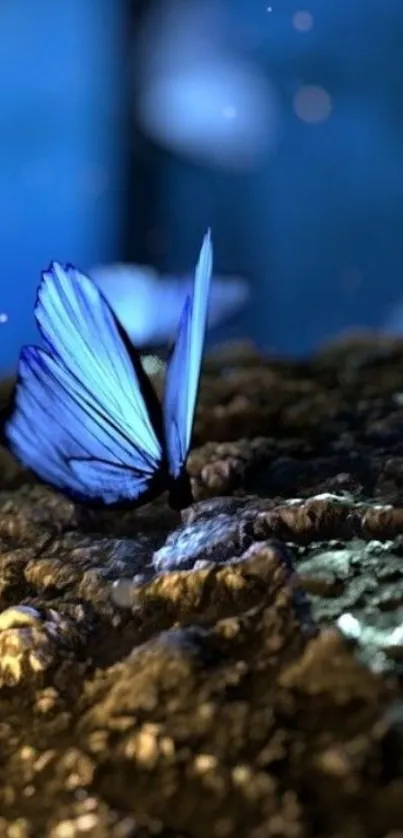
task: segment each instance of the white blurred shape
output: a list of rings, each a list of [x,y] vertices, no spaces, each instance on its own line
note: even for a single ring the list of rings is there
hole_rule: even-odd
[[[293,102],[294,111],[299,118],[307,123],[316,124],[326,120],[330,115],[332,111],[332,100],[328,92],[322,87],[311,85],[303,85],[297,91],[294,97]]]
[[[279,117],[275,94],[270,83],[253,65],[236,55],[225,40],[225,26],[221,24],[217,5],[210,1],[186,3],[174,0],[165,3],[149,17],[139,42],[140,75],[137,107],[139,120],[145,132],[156,141],[174,151],[203,163],[228,169],[245,169],[255,166],[261,157],[272,149],[278,136]]]
[[[361,631],[361,626],[358,620],[350,613],[344,613],[337,619],[337,624],[340,630],[345,636],[356,640],[360,637]]]
[[[3,324],[7,322],[8,320],[8,316],[6,313],[2,312],[1,314],[0,312],[0,324]]]
[[[165,345],[175,337],[185,299],[193,284],[193,278],[164,277],[160,278],[157,272],[147,266],[141,266],[126,264],[116,264],[95,268],[88,272],[103,293],[130,337],[137,346]],[[227,319],[244,305],[249,295],[248,283],[240,277],[214,277],[211,285],[208,326],[212,327]]]
[[[166,365],[158,356],[154,355],[143,355],[141,361],[142,359],[142,365],[144,369],[149,376],[157,375],[163,373],[165,369]]]

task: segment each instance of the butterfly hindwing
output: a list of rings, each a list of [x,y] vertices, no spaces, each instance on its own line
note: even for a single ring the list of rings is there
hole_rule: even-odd
[[[90,279],[74,269],[55,264],[44,275],[38,294],[36,318],[45,342],[46,350],[28,346],[21,355],[14,412],[6,427],[6,434],[11,448],[20,459],[46,481],[83,500],[100,500],[107,504],[136,500],[146,492],[158,473],[163,456],[157,428],[162,424],[157,399],[134,351],[128,349],[124,335],[107,303]]]
[[[193,291],[186,300],[182,314],[176,342],[167,367],[164,396],[164,426],[168,465],[170,474],[174,479],[179,476],[183,468],[190,447],[194,418],[207,320],[209,292],[212,269],[212,249],[210,231],[204,239],[196,269]]]

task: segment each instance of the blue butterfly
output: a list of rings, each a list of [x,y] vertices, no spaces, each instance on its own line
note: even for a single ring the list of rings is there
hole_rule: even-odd
[[[172,508],[181,508],[192,503],[190,481],[185,467],[191,441],[205,335],[212,264],[211,236],[209,230],[204,239],[196,269],[193,289],[187,298],[181,316],[177,338],[167,366],[163,401],[161,405],[136,351],[103,295],[92,281],[72,266],[64,267],[55,261],[43,275],[38,293],[35,317],[46,348],[27,346],[21,352],[13,408],[5,426],[5,439],[14,455],[46,482],[77,500],[92,505],[138,505],[167,490]]]

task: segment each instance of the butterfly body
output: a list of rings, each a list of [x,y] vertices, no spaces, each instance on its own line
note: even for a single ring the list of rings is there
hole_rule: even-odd
[[[44,273],[38,293],[35,315],[45,347],[28,346],[22,350],[19,363],[18,380],[11,410],[3,431],[9,449],[41,479],[75,500],[93,506],[137,506],[167,490],[173,507],[182,508],[192,502],[190,482],[186,469],[186,461],[191,441],[207,315],[208,297],[212,268],[211,240],[208,233],[204,240],[196,270],[193,293],[187,298],[179,326],[178,335],[167,368],[164,396],[162,406],[142,365],[140,357],[100,291],[90,279],[72,267],[55,263]]]
[[[184,469],[178,477],[174,479],[170,478],[169,489],[169,504],[172,509],[176,510],[180,510],[191,505],[193,498],[190,479],[186,470]]]

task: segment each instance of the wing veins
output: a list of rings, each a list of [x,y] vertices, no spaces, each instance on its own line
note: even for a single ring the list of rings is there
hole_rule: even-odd
[[[81,382],[74,373],[68,370],[80,388],[82,385],[88,399],[81,399],[75,391],[67,391],[65,385],[59,382],[61,387],[77,406],[85,410],[93,419],[96,424],[101,430],[107,428],[109,439],[113,442],[116,436],[121,437],[127,444],[130,450],[138,448],[152,470],[155,462],[151,460],[148,454],[142,445],[135,445],[126,432],[116,421],[116,417],[111,417],[104,413],[99,405],[91,399],[91,393],[88,387]],[[50,373],[53,379],[57,384],[58,380],[53,372]],[[112,434],[115,430],[115,435]]]

